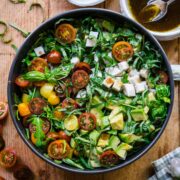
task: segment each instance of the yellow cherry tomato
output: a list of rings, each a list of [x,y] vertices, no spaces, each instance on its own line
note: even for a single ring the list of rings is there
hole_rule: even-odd
[[[54,113],[54,117],[60,120],[62,120],[64,116],[64,112],[60,111],[61,107],[59,106],[58,105],[55,109]]]
[[[77,130],[79,127],[78,119],[75,115],[71,115],[64,120],[64,125],[65,129],[67,129],[69,131]]]
[[[22,115],[22,117],[30,115],[31,113],[29,109],[29,107],[27,103],[20,103],[18,106],[18,111],[21,117]]]
[[[48,99],[50,95],[53,91],[54,85],[50,83],[46,83],[40,88],[40,92],[41,96],[42,96],[47,99]]]
[[[29,103],[30,101],[29,95],[24,93],[23,92],[22,98],[22,102],[25,103]]]
[[[60,99],[56,94],[55,92],[51,92],[48,98],[48,102],[52,105],[58,105],[60,103]]]

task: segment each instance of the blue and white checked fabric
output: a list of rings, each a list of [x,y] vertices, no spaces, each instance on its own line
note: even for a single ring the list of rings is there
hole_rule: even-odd
[[[171,160],[176,157],[176,158],[180,158],[180,147],[178,147],[178,148],[159,159],[153,162],[152,165],[153,166],[155,171],[155,175],[151,176],[153,177],[148,178],[148,180],[173,180],[173,178],[169,172],[169,168],[168,167],[170,163]]]

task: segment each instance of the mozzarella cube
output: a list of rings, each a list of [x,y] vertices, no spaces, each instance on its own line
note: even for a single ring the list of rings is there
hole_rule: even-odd
[[[79,57],[72,57],[71,62],[71,63],[75,65],[76,64],[80,62],[80,61]]]
[[[103,82],[103,85],[108,88],[109,88],[113,85],[115,81],[112,77],[108,76],[108,78],[107,76]]]
[[[128,77],[128,79],[131,84],[140,83],[141,81],[140,76],[138,75],[136,75],[132,77]]]
[[[140,93],[146,90],[147,89],[147,85],[145,81],[140,83],[136,83],[134,84],[136,92],[136,93]]]
[[[78,98],[86,98],[87,94],[86,90],[81,90],[77,93],[76,98],[80,99]]]
[[[129,64],[125,61],[121,61],[123,62],[118,63],[118,65],[121,71],[125,71],[129,69]]]
[[[86,47],[94,47],[96,44],[98,36],[99,33],[97,32],[91,31],[89,34],[89,35],[86,41]]]
[[[122,73],[121,69],[117,66],[115,66],[114,68],[113,66],[112,72],[110,74],[113,76],[120,76]]]
[[[115,81],[112,87],[112,89],[118,92],[121,91],[122,87],[123,87],[123,83],[122,83],[121,79],[115,79]]]
[[[113,71],[113,67],[106,67],[105,70],[106,73],[111,74]]]
[[[148,70],[146,69],[141,69],[140,72],[140,76],[143,78],[147,79],[148,75]]]
[[[36,48],[35,47],[34,51],[38,57],[39,57],[45,54],[44,48],[41,46],[40,46]]]
[[[134,84],[124,84],[123,87],[124,91],[123,91],[126,96],[131,97],[132,97],[136,96],[135,89],[133,85]]]
[[[138,73],[140,72],[136,70],[138,69],[131,69],[129,73],[130,78],[131,77],[134,76],[138,76],[137,75],[139,76],[140,73]]]

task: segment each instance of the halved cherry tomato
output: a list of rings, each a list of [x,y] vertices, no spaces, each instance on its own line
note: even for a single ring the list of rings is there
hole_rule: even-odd
[[[115,152],[111,150],[106,150],[108,151],[103,152],[100,157],[100,161],[101,165],[107,167],[115,165],[119,162],[119,157]]]
[[[62,108],[59,106],[58,105],[55,109],[54,113],[54,117],[60,120],[62,120],[64,116],[64,112],[60,111]]]
[[[57,51],[56,50],[52,50],[47,56],[47,61],[50,63],[55,64],[59,64],[60,63],[62,58],[61,54]]]
[[[71,139],[71,136],[68,136],[64,131],[60,131],[58,132],[60,139],[64,139],[65,140],[69,143]]]
[[[83,70],[87,72],[88,73],[92,72],[91,71],[91,68],[89,64],[85,62],[79,62],[81,63],[77,63],[74,68],[74,71],[79,70]]]
[[[24,117],[25,116],[29,116],[31,114],[30,109],[27,103],[21,103],[19,104],[18,105],[18,111],[20,115],[20,116]]]
[[[80,128],[85,130],[89,131],[93,130],[96,126],[96,117],[91,113],[82,113],[79,117],[78,119]]]
[[[41,58],[37,58],[33,60],[32,59],[31,64],[28,69],[30,70],[28,71],[35,71],[44,72],[45,71],[45,67],[48,67],[47,61],[45,59]]]
[[[63,100],[62,104],[62,108],[71,108],[76,109],[78,106],[77,102],[75,100],[71,98],[67,98]]]
[[[30,168],[28,166],[21,164],[17,165],[16,166],[13,170],[13,175],[15,179],[20,180],[32,180],[34,179],[34,175]]]
[[[167,83],[169,78],[168,77],[167,73],[164,71],[159,71],[158,73],[160,77],[159,82],[160,83],[166,84]]]
[[[128,59],[132,57],[133,55],[133,49],[131,45],[132,44],[127,43],[129,42],[122,41],[118,41],[120,42],[115,43],[112,49],[112,53],[114,57],[117,61],[123,61]]]
[[[47,134],[49,131],[51,127],[51,125],[50,121],[46,120],[48,119],[43,119],[42,129],[45,134]],[[32,123],[30,123],[29,126],[30,133],[35,133],[36,131],[36,125],[35,125]]]
[[[58,133],[56,132],[49,132],[46,137],[48,138],[46,139],[50,139],[54,141],[55,140],[60,139],[60,137]]]
[[[5,146],[5,142],[2,136],[0,136],[0,151],[4,149]]]
[[[3,102],[0,102],[0,120],[2,120],[7,116],[8,112],[8,107],[7,103]]]
[[[57,140],[52,142],[51,142],[48,147],[48,154],[51,158],[55,159],[60,160],[64,158],[68,157],[69,154],[71,149],[68,143],[64,140]]]
[[[78,70],[74,72],[72,76],[72,82],[74,87],[78,89],[82,89],[82,88],[86,87],[89,82],[89,77],[88,73],[83,70]]]
[[[16,77],[15,81],[16,85],[17,85],[23,88],[27,87],[31,84],[30,83],[29,81],[24,79],[22,76],[23,75],[18,75],[20,76]]]
[[[60,24],[57,28],[55,34],[58,39],[63,43],[71,43],[75,40],[76,36],[76,30],[72,25],[68,24]]]
[[[7,148],[9,149],[2,150],[0,153],[0,164],[1,166],[6,168],[10,168],[15,165],[17,159],[15,151],[13,149]]]
[[[42,114],[44,110],[42,109],[48,105],[46,103],[43,99],[39,98],[34,98],[30,101],[29,106],[29,108],[32,114],[34,114],[38,115]]]

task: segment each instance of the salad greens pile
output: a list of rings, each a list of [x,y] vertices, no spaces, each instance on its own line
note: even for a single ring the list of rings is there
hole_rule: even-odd
[[[129,156],[139,151],[152,141],[162,127],[168,111],[168,107],[171,102],[170,97],[170,88],[168,84],[168,75],[164,66],[162,56],[154,45],[143,35],[139,33],[137,29],[128,24],[118,24],[110,20],[105,20],[97,18],[87,17],[80,20],[72,19],[60,19],[55,25],[55,29],[50,29],[40,34],[38,38],[29,51],[27,55],[22,61],[22,71],[15,81],[20,90],[20,96],[15,95],[17,108],[17,117],[23,124],[26,131],[26,135],[36,147],[42,151],[46,157],[51,159],[58,164],[63,163],[82,169],[92,169],[100,167],[111,167],[123,161]]]

